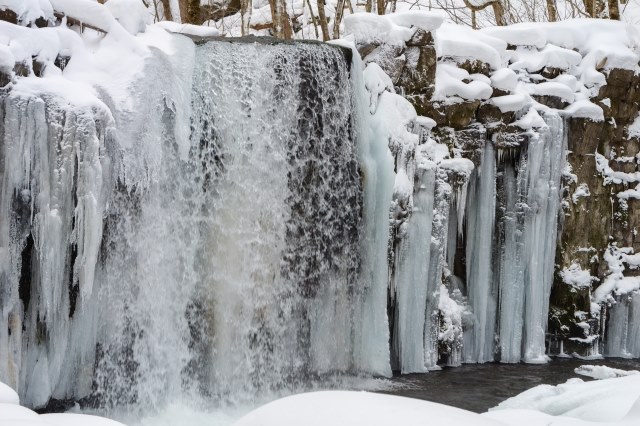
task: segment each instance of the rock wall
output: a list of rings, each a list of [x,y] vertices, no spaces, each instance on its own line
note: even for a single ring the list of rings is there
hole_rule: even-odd
[[[440,157],[473,161],[474,172],[456,177],[443,175],[443,181],[455,188],[465,188],[465,201],[450,199],[449,230],[440,236],[435,231],[440,217],[435,210],[431,247],[445,245],[444,263],[431,279],[443,285],[429,284],[428,298],[439,300],[439,306],[426,310],[424,336],[439,332],[437,356],[424,347],[425,367],[435,366],[433,359],[451,363],[497,360],[505,362],[542,362],[546,354],[573,353],[583,356],[640,356],[636,342],[640,326],[637,229],[640,212],[636,207],[640,193],[634,189],[639,180],[639,96],[638,53],[634,46],[634,33],[623,24],[591,20],[546,24],[531,24],[478,31],[430,23],[405,14],[405,18],[380,18],[372,24],[347,20],[347,30],[351,32],[365,63],[377,63],[391,79],[394,91],[404,96],[413,106],[418,116],[408,127],[423,135],[414,151],[429,151],[428,141],[447,148]],[[395,277],[403,274],[397,259],[410,237],[402,225],[410,222],[414,203],[422,187],[420,174],[410,175],[414,193],[403,202],[402,215],[392,212],[392,236],[390,246],[390,308],[392,324],[392,345],[399,353],[410,344],[399,336],[403,316],[392,313],[402,309]],[[494,172],[493,202],[481,205],[483,169]],[[451,321],[451,300],[460,319],[454,351],[445,326]],[[477,337],[479,325],[487,346],[480,356],[471,336]],[[546,137],[556,140],[537,155],[535,146]],[[472,230],[474,219],[480,227],[491,229],[490,238]],[[494,209],[480,220],[473,213],[478,209]],[[542,332],[544,336],[543,353],[533,339]],[[472,245],[483,237],[485,246],[475,252]],[[475,354],[465,354],[464,346],[475,345]],[[462,359],[451,359],[452,352],[462,350]],[[396,171],[406,169],[396,155]],[[405,371],[401,356],[394,366]],[[540,172],[537,183],[532,183],[532,173]],[[553,174],[553,168],[561,168],[561,177]],[[489,262],[487,271],[476,262]],[[534,232],[542,232],[545,238],[536,238]],[[411,320],[422,321],[420,312]],[[490,155],[494,166],[486,166]],[[538,325],[535,316],[545,317]]]

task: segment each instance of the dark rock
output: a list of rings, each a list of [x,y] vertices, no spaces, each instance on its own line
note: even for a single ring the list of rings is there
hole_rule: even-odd
[[[54,63],[60,70],[64,70],[68,63],[71,58],[72,57],[68,56],[58,55],[55,60]]]
[[[489,124],[499,122],[503,123],[507,123],[511,122],[514,118],[515,112],[512,111],[503,113],[497,106],[490,102],[483,102],[478,109],[477,116],[477,120],[484,124]]]
[[[410,40],[406,42],[406,46],[423,46],[432,45],[434,40],[432,34],[422,29],[418,28]]]
[[[551,95],[532,95],[532,98],[538,102],[551,108],[560,109],[564,109],[571,104],[568,102],[563,100],[559,97]]]
[[[544,67],[543,69],[539,71],[539,74],[548,79],[553,79],[564,73],[566,71],[560,68],[552,67]]]
[[[365,44],[363,45],[358,45],[357,49],[360,55],[363,59],[367,56],[377,48],[380,46],[376,44]]]
[[[25,77],[29,76],[31,71],[31,68],[29,64],[25,62],[17,62],[14,67],[14,72],[16,76]]]
[[[0,20],[8,22],[13,24],[17,24],[18,22],[18,18],[17,14],[13,11],[7,8],[8,9],[0,10]]]
[[[490,131],[490,134],[496,149],[507,149],[518,148],[524,145],[528,142],[528,136],[522,128],[512,124],[498,126]]]
[[[386,44],[377,47],[365,57],[363,55],[363,59],[366,64],[373,62],[379,65],[391,79],[394,85],[398,82],[405,66],[407,57],[403,56],[404,50],[402,47],[386,45]]]
[[[409,47],[406,52],[407,61],[398,80],[397,85],[402,87],[405,93],[417,94],[431,96],[435,89],[436,57],[435,47],[431,46],[423,46],[419,47]]]
[[[42,77],[46,68],[46,63],[37,59],[38,58],[34,58],[33,61],[32,67],[34,74],[38,77]]]
[[[5,73],[0,71],[0,87],[4,87],[10,83],[11,81],[11,75]]]
[[[458,58],[450,57],[442,57],[441,60],[445,62],[452,62],[456,63],[456,66],[462,69],[464,69],[471,74],[483,74],[490,77],[491,71],[490,65],[486,63],[479,60],[467,60],[460,62]]]

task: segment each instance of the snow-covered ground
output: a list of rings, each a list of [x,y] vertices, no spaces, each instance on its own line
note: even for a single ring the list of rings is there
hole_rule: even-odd
[[[479,414],[441,404],[410,398],[360,391],[321,391],[298,394],[275,400],[251,411],[248,407],[236,407],[211,411],[189,408],[187,404],[175,402],[155,414],[127,422],[131,426],[169,426],[178,425],[201,426],[298,426],[303,424],[307,426],[345,425],[354,426],[423,425],[426,418],[433,424],[493,426],[637,426],[640,422],[640,374],[636,371],[625,371],[602,366],[586,366],[576,369],[576,373],[603,379],[587,381],[575,378],[557,386],[539,385],[503,402],[486,413]],[[0,382],[0,423],[4,426],[122,426],[118,422],[94,416],[73,413],[41,415],[18,405],[18,395],[10,388]]]

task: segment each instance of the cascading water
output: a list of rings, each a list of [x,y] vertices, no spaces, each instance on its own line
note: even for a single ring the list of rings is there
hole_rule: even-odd
[[[368,134],[362,80],[349,78],[350,50],[319,44],[206,43],[194,49],[178,39],[176,47],[185,49],[181,66],[158,52],[147,61],[147,79],[138,81],[133,88],[149,95],[133,109],[113,108],[118,131],[108,110],[85,109],[86,115],[72,115],[48,99],[5,97],[3,168],[2,213],[13,220],[2,225],[2,309],[9,333],[2,334],[0,378],[18,389],[26,405],[42,406],[50,399],[84,398],[109,406],[133,403],[156,407],[177,395],[198,395],[231,401],[301,388],[309,380],[336,373],[389,374],[384,293],[386,274],[375,257],[386,242],[386,206],[384,178],[390,166],[386,149],[376,148],[376,136]],[[178,87],[162,83],[162,69],[178,69]],[[48,176],[30,176],[38,169]]]

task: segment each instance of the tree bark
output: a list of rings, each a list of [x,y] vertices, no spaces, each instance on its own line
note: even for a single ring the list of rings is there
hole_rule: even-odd
[[[189,23],[191,24],[198,25],[202,24],[201,17],[200,4],[200,0],[188,0],[187,9],[187,15],[182,17],[182,21],[185,23]]]
[[[273,36],[280,39],[291,39],[293,34],[292,32],[291,23],[286,8],[286,0],[269,0],[272,18]]]
[[[386,3],[385,5],[385,0],[376,0],[377,6],[377,11],[378,15],[384,15],[385,13],[385,9]]]
[[[610,19],[615,20],[620,20],[620,12],[619,7],[618,0],[608,0],[609,16]]]
[[[171,21],[173,21],[172,10],[171,12],[170,4],[170,0],[162,0],[162,1],[164,20]]]
[[[504,18],[505,13],[504,8],[501,1],[499,0],[491,3],[496,21],[496,25],[501,26],[502,26],[506,25],[505,16]]]
[[[365,9],[365,10],[367,13],[371,13],[373,9],[373,0],[366,0]]]
[[[330,38],[327,20],[325,10],[325,0],[317,0],[318,16],[320,23],[323,41],[327,42]]]
[[[336,10],[333,27],[333,38],[336,39],[340,38],[340,32],[339,28],[344,14],[345,0],[338,0],[336,6]]]
[[[505,12],[504,7],[501,0],[494,0],[486,3],[481,6],[472,5],[469,0],[463,0],[464,4],[468,8],[473,12],[477,12],[482,10],[489,6],[492,6],[497,26],[502,26],[507,25],[505,17]]]
[[[556,10],[555,0],[546,0],[548,16],[548,21],[551,22],[555,22],[558,20],[557,17],[557,8]]]
[[[251,18],[252,6],[252,0],[241,0],[241,33],[243,37],[249,34],[250,22]]]

